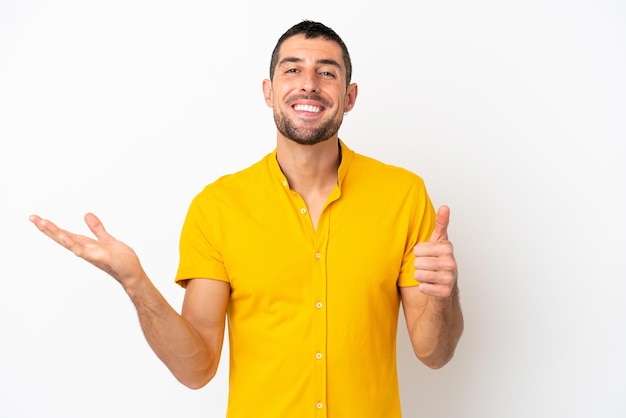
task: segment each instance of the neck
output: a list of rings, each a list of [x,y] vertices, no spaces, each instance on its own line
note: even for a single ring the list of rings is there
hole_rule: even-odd
[[[329,192],[337,185],[337,171],[341,160],[341,156],[338,138],[334,138],[312,145],[301,145],[285,138],[279,138],[277,146],[277,159],[281,169],[287,178],[292,189],[302,195],[308,195],[312,193]]]

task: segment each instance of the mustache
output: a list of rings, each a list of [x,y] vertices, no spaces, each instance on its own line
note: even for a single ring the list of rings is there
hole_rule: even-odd
[[[294,102],[300,100],[308,100],[317,101],[319,102],[326,107],[332,107],[332,103],[331,103],[327,100],[319,95],[315,93],[311,93],[313,94],[301,94],[295,95],[289,98],[286,103],[290,105]]]

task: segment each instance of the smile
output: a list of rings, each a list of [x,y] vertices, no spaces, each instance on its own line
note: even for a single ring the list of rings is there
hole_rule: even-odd
[[[292,108],[297,111],[301,111],[315,113],[319,113],[321,110],[321,108],[317,106],[302,104],[297,104]]]

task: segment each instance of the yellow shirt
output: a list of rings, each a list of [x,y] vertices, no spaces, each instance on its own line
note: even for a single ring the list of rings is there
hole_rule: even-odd
[[[291,189],[277,162],[275,151],[245,170],[220,178],[197,195],[190,206],[181,236],[179,269],[175,281],[193,278],[207,278],[230,282],[231,294],[227,313],[230,350],[229,418],[371,418],[396,418],[401,416],[396,360],[396,335],[400,300],[397,286],[415,286],[412,248],[418,242],[428,239],[434,227],[434,211],[421,178],[406,170],[388,165],[350,151],[341,141],[342,159],[338,172],[338,186],[332,191],[314,231],[304,200]]]

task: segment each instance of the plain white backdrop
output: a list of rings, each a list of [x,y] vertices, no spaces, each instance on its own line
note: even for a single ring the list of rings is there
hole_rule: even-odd
[[[178,263],[178,234],[191,197],[219,176],[248,166],[273,149],[276,136],[270,109],[265,106],[261,90],[275,42],[286,28],[305,18],[320,20],[337,30],[351,50],[359,93],[356,108],[347,116],[339,136],[354,150],[415,171],[424,178],[434,203],[451,206],[450,236],[456,247],[466,328],[455,358],[443,370],[431,371],[414,359],[402,322],[399,331],[398,356],[404,416],[433,418],[626,417],[626,278],[623,270],[626,248],[624,185],[626,178],[626,4],[617,0],[438,1],[334,2],[241,1],[237,2],[114,0],[105,2],[0,0],[0,251],[2,274],[0,289],[0,416],[4,418],[169,417],[223,418],[226,409],[228,356],[225,351],[217,377],[207,387],[194,392],[177,383],[144,341],[131,301],[115,281],[44,237],[27,219],[32,212],[51,219],[66,229],[89,234],[81,218],[90,210],[100,216],[110,233],[134,247],[152,280],[178,311],[184,292],[172,282]]]

